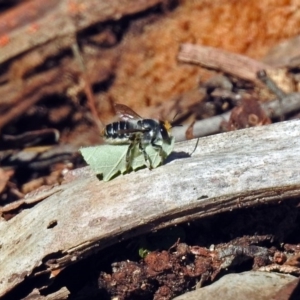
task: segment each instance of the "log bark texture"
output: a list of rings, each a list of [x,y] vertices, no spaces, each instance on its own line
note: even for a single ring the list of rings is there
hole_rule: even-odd
[[[47,191],[51,195],[30,209],[24,210],[9,221],[0,223],[0,265],[0,297],[22,282],[28,276],[35,276],[45,273],[55,276],[60,270],[92,253],[119,241],[156,229],[226,211],[289,199],[300,196],[300,120],[295,120],[262,127],[258,127],[216,135],[200,139],[198,146],[191,156],[197,140],[178,143],[164,166],[150,171],[146,169],[116,178],[109,182],[103,182],[92,176],[80,177]]]

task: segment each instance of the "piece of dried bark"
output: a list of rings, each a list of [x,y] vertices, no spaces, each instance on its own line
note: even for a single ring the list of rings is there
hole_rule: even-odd
[[[59,186],[41,186],[33,192],[28,193],[24,198],[13,202],[1,207],[0,208],[0,213],[1,215],[7,213],[8,213],[17,209],[24,205],[31,205],[39,202],[60,191],[61,191],[61,187]]]
[[[236,130],[256,126],[260,126],[264,125],[271,124],[271,121],[262,108],[258,101],[252,98],[244,98],[237,107],[232,109],[229,121],[225,126],[227,131]]]
[[[62,287],[61,289],[53,293],[49,294],[46,296],[41,295],[38,289],[34,289],[29,295],[22,299],[23,300],[61,300],[68,299],[68,297],[70,294],[69,290],[65,287]]]
[[[185,294],[174,298],[174,300],[195,300],[204,299],[208,300],[221,299],[225,300],[240,299],[257,300],[255,299],[265,300],[274,299],[281,287],[294,281],[296,277],[289,275],[285,275],[273,273],[272,274],[261,272],[250,271],[237,274],[230,274],[226,275],[216,282],[208,286]],[[287,298],[279,298],[282,300],[287,300]]]

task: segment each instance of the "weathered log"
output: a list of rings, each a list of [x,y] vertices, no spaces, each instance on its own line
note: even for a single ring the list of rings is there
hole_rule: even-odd
[[[189,155],[194,149],[196,140],[178,143],[164,166],[150,171],[146,169],[116,178],[109,182],[102,182],[92,175],[77,179],[53,188],[52,195],[33,207],[23,211],[7,222],[1,221],[0,226],[1,237],[0,274],[0,297],[19,284],[27,277],[50,272],[54,276],[63,268],[82,259],[91,253],[104,248],[118,241],[160,228],[231,210],[279,201],[300,196],[300,121],[296,120],[258,127],[202,138],[193,154]]]

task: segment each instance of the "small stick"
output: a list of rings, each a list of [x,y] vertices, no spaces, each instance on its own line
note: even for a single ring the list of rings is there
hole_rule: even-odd
[[[257,71],[257,78],[267,86],[269,90],[277,96],[279,102],[279,106],[281,111],[280,116],[280,121],[284,121],[283,105],[283,101],[287,96],[287,95],[283,90],[279,88],[275,82],[269,77],[264,69]]]
[[[0,149],[5,148],[3,149],[16,148],[22,148],[38,144],[42,141],[47,141],[49,144],[49,140],[53,143],[57,143],[59,139],[60,135],[59,131],[55,129],[49,128],[44,129],[31,131],[28,131],[18,135],[6,135],[4,134],[0,136]]]
[[[72,45],[72,49],[74,56],[78,63],[82,73],[81,74],[81,78],[83,79],[84,85],[84,90],[87,98],[87,102],[93,117],[93,119],[98,128],[100,132],[104,127],[104,126],[100,120],[98,114],[95,104],[95,98],[91,88],[91,84],[86,75],[86,70],[82,55],[81,55],[79,47],[77,42],[76,42]]]

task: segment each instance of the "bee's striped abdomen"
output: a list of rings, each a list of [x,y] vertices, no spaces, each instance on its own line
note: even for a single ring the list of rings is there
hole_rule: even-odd
[[[130,138],[132,134],[133,133],[127,132],[125,131],[127,131],[134,128],[132,124],[126,121],[121,121],[117,122],[114,122],[110,124],[107,125],[104,132],[104,139],[105,139],[107,143],[114,144],[126,143],[130,143]]]

